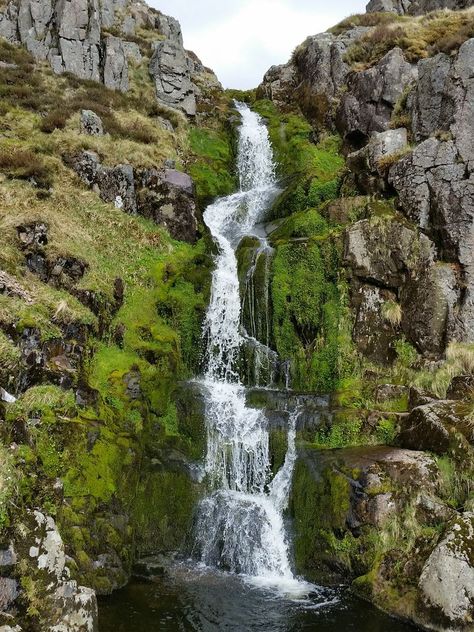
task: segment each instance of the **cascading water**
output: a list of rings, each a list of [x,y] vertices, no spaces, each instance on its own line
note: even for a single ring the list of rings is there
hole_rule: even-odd
[[[204,218],[219,248],[212,280],[212,293],[205,323],[205,333],[207,340],[207,367],[203,382],[206,392],[207,451],[205,468],[212,492],[200,503],[196,539],[202,562],[250,577],[258,584],[280,587],[289,592],[303,586],[293,577],[284,525],[283,512],[287,504],[292,473],[296,456],[295,441],[297,412],[291,413],[288,434],[288,448],[284,465],[271,481],[268,422],[263,411],[246,407],[246,391],[239,374],[239,360],[243,346],[251,340],[269,350],[268,322],[266,340],[260,342],[254,339],[256,329],[248,333],[242,328],[238,267],[235,251],[242,237],[250,234],[277,192],[272,151],[267,129],[260,117],[243,104],[235,104],[242,118],[239,138],[238,167],[240,178],[240,191],[217,201],[206,210]],[[262,239],[260,250],[268,249],[268,244]]]

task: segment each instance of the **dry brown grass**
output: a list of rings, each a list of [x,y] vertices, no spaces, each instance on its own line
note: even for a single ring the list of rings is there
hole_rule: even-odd
[[[454,54],[465,41],[474,35],[474,11],[470,9],[464,11],[438,11],[416,18],[407,19],[403,21],[389,21],[380,23],[350,47],[346,54],[346,61],[352,65],[355,70],[361,70],[375,64],[388,52],[397,46],[402,49],[407,60],[413,63],[421,59],[430,57],[440,52]]]

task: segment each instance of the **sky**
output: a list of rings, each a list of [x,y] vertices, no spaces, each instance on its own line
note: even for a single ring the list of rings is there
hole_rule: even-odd
[[[147,0],[150,4],[164,13],[178,19],[182,26],[185,47],[194,51],[205,65],[212,68],[225,88],[249,89],[257,86],[270,65],[285,63],[296,46],[308,36],[323,32],[351,14],[365,12],[366,0]]]

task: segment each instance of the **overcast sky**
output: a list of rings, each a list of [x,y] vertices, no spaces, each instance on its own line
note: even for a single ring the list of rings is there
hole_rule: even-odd
[[[150,4],[161,11],[178,19],[182,26],[185,47],[194,51],[205,65],[212,68],[226,88],[253,88],[259,84],[265,71],[272,65],[287,62],[294,48],[308,36],[322,32],[350,14],[364,12],[367,0],[149,0]]]

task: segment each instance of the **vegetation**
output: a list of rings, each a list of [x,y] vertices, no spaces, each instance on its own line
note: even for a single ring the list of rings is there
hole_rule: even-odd
[[[346,54],[346,61],[359,70],[375,64],[387,53],[397,46],[402,49],[406,58],[410,62],[415,62],[421,59],[433,56],[441,52],[449,54],[454,54],[466,40],[474,36],[474,17],[471,11],[447,11],[439,10],[417,18],[374,18],[375,26],[365,35],[350,46]],[[360,16],[355,16],[356,22]]]

